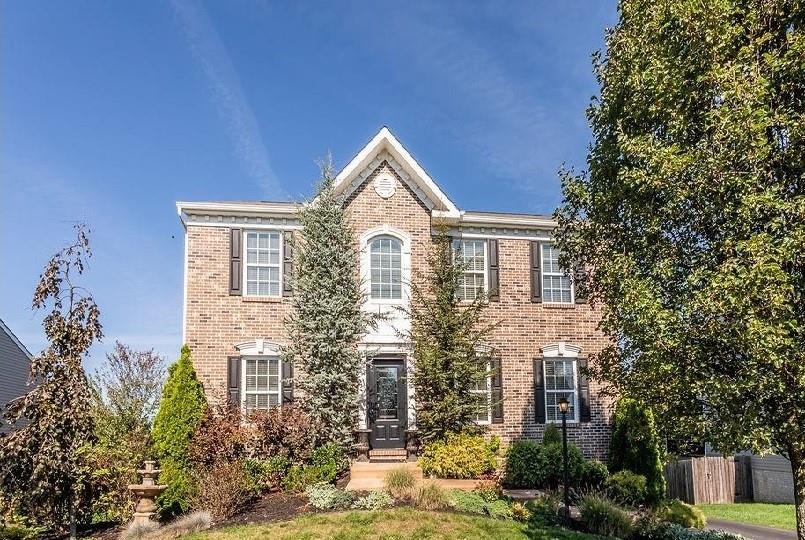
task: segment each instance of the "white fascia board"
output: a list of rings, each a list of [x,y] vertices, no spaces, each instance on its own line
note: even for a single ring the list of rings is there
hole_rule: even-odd
[[[435,182],[404,147],[385,125],[338,174],[335,179],[334,188],[337,193],[346,188],[354,178],[364,170],[379,152],[385,149],[401,164],[412,172],[414,181],[418,183],[433,201],[437,201],[442,208],[439,210],[453,214],[458,215],[459,211],[455,205],[442,191]]]
[[[553,219],[535,215],[494,213],[462,212],[460,217],[457,221],[458,225],[473,226],[492,226],[518,228],[553,229],[558,226],[558,222]]]
[[[202,214],[239,217],[284,217],[295,216],[302,205],[298,203],[286,202],[188,202],[178,201],[176,205],[178,214],[184,222],[183,215]]]

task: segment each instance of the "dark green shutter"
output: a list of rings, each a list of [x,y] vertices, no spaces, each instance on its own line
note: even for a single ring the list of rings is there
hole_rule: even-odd
[[[503,423],[504,418],[503,403],[503,388],[501,362],[501,358],[492,358],[490,361],[491,377],[491,390],[492,412],[491,422],[495,424]]]
[[[231,407],[240,407],[241,401],[240,385],[241,383],[241,357],[237,356],[232,357],[228,357],[228,375],[227,379],[228,395],[228,402]]]
[[[545,388],[543,372],[543,360],[540,358],[535,358],[533,364],[534,391],[535,411],[535,422],[539,424],[546,424],[545,394]]]
[[[587,377],[586,371],[588,363],[587,359],[579,359],[577,363],[578,379],[579,418],[581,422],[590,422],[591,420],[590,393],[588,375]]]
[[[290,361],[282,360],[282,404],[289,404],[294,401],[293,390],[293,365]]]
[[[230,248],[229,252],[230,260],[229,291],[229,295],[242,295],[242,230],[234,228],[230,230]]]
[[[293,292],[292,285],[293,259],[293,234],[290,230],[283,233],[283,283],[282,296],[291,296]]]
[[[498,241],[497,239],[490,239],[487,241],[488,259],[488,268],[489,286],[488,297],[489,301],[497,302],[500,300],[499,287],[499,264]]]
[[[531,294],[531,302],[542,302],[542,285],[541,270],[540,266],[541,262],[540,243],[537,241],[530,241],[530,272]]]
[[[588,299],[587,288],[585,281],[586,277],[586,272],[583,266],[579,266],[575,268],[573,277],[574,283],[575,303],[580,304],[586,304]],[[582,287],[578,287],[580,283]]]

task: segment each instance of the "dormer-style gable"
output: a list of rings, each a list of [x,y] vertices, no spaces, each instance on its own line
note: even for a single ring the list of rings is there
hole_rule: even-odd
[[[433,217],[460,218],[460,212],[456,206],[423,168],[385,125],[354,157],[337,175],[334,186],[336,193],[342,194],[347,198],[349,194],[362,185],[384,160],[431,211]],[[380,183],[376,189],[382,190],[384,184]]]

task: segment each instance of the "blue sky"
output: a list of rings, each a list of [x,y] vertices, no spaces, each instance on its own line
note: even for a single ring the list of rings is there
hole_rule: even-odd
[[[317,174],[315,160],[331,150],[338,165],[344,165],[383,124],[387,125],[462,209],[550,213],[561,200],[557,170],[561,164],[583,165],[590,134],[583,112],[596,91],[589,55],[602,45],[604,29],[616,22],[615,2],[291,2],[166,0],[129,2],[2,2],[0,10],[0,316],[35,354],[42,349],[41,314],[30,310],[32,291],[46,260],[72,237],[72,224],[80,220],[91,226],[94,257],[83,281],[101,307],[106,339],[92,351],[88,367],[95,368],[116,339],[140,348],[155,348],[172,361],[180,347],[183,232],[174,207],[176,200],[285,199],[308,196]]]

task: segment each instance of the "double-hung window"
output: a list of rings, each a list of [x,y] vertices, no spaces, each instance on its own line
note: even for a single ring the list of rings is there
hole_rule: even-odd
[[[573,303],[573,294],[571,280],[570,276],[559,266],[559,257],[560,251],[553,244],[541,244],[542,274],[542,296],[544,302],[553,303]]]
[[[278,357],[247,357],[243,359],[244,364],[243,375],[243,405],[246,410],[265,410],[279,406],[281,397],[280,362]]]
[[[576,359],[545,359],[543,363],[544,369],[546,421],[551,422],[561,422],[561,413],[559,407],[559,400],[564,397],[568,400],[570,404],[567,418],[570,422],[578,420],[577,407],[578,400]]]
[[[245,256],[245,279],[247,296],[281,296],[281,238],[279,232],[247,231],[246,235]]]
[[[455,262],[464,268],[459,282],[458,295],[460,300],[471,301],[475,300],[486,289],[486,242],[482,240],[455,240],[453,244]]]
[[[486,424],[490,423],[491,409],[491,377],[488,374],[478,381],[474,388],[471,392],[478,397],[478,403],[476,412],[474,416],[475,422],[479,424]],[[489,372],[490,367],[487,363],[486,367]]]
[[[397,300],[402,299],[402,243],[394,237],[382,236],[371,241],[370,246],[370,299]]]

